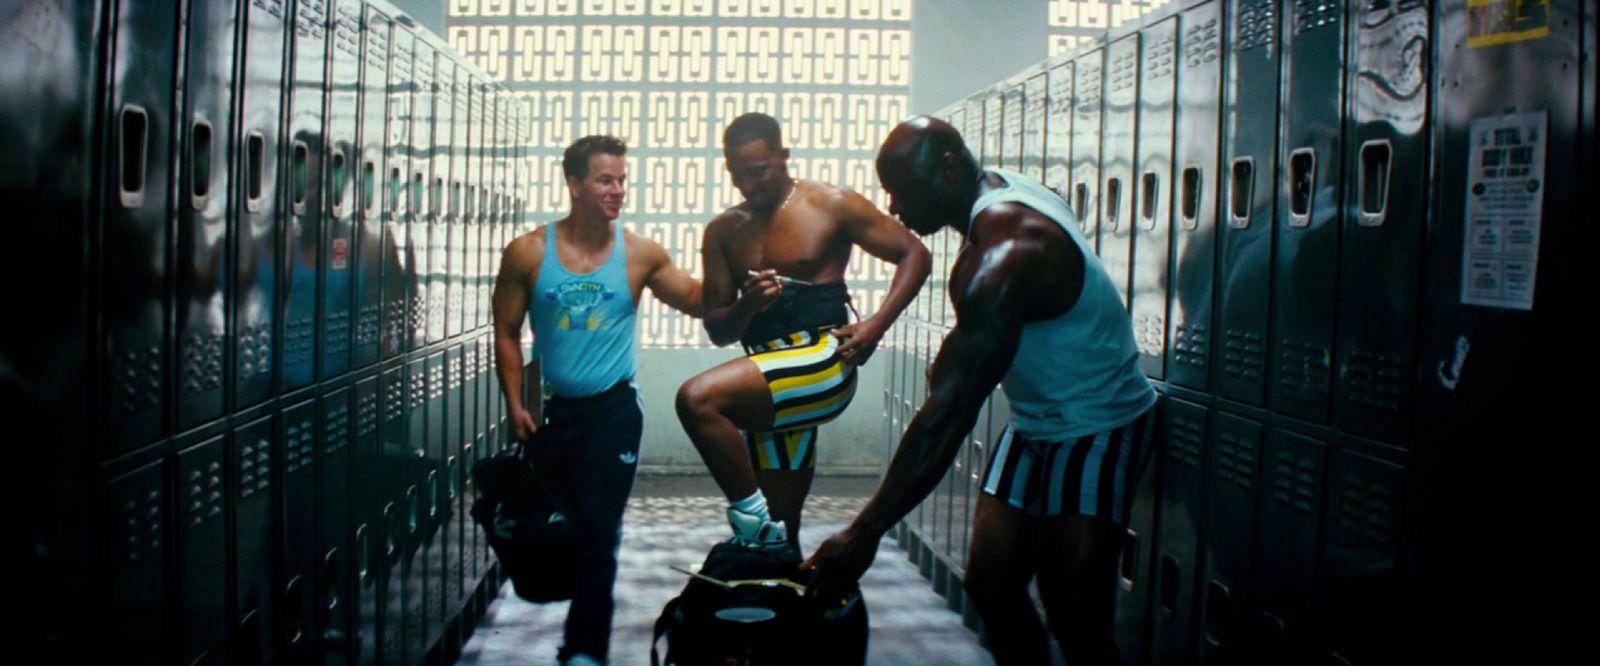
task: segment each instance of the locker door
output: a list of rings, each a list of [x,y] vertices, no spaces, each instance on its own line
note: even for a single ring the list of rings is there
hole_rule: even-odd
[[[330,25],[329,50],[330,55],[326,139],[326,209],[324,219],[325,233],[322,243],[322,327],[320,377],[327,378],[339,376],[351,369],[351,342],[362,314],[353,308],[360,238],[355,235],[363,201],[361,195],[363,150],[359,142],[361,99],[361,5],[353,0],[337,3]],[[375,327],[368,332],[368,343],[376,343]],[[363,366],[375,358],[373,354],[362,356]],[[378,170],[375,163],[369,178],[377,176]]]
[[[1100,156],[1101,208],[1098,251],[1103,265],[1126,307],[1130,304],[1130,283],[1132,275],[1132,252],[1134,200],[1135,196],[1134,168],[1140,74],[1140,35],[1131,33],[1111,41],[1106,50],[1106,66],[1104,70],[1104,109],[1101,120],[1101,152]]]
[[[167,291],[169,263],[167,223],[170,207],[169,187],[172,176],[176,44],[172,38],[177,11],[174,5],[119,5],[112,9],[109,52],[106,130],[107,144],[102,148],[105,188],[100,227],[101,321],[100,357],[102,365],[105,435],[102,453],[109,458],[155,442],[166,432],[164,414],[169,403],[168,358],[170,301]]]
[[[56,508],[50,511],[11,511],[13,534],[25,534],[43,545],[14,566],[36,573],[12,593],[35,602],[32,612],[8,629],[20,635],[40,635],[46,626],[55,631],[58,660],[90,661],[93,647],[106,641],[101,620],[84,618],[83,607],[104,591],[104,553],[90,551],[84,526],[104,524],[103,507],[83,501],[92,484],[82,472],[111,447],[90,446],[106,423],[106,401],[97,384],[106,349],[95,342],[98,328],[87,316],[90,294],[96,287],[87,268],[100,260],[84,254],[97,223],[91,212],[102,195],[95,184],[97,162],[65,155],[90,155],[112,125],[104,110],[103,57],[99,57],[107,3],[50,1],[8,4],[4,21],[8,38],[0,41],[0,134],[6,138],[6,163],[0,170],[0,195],[7,202],[6,219],[26,221],[9,225],[0,257],[0,297],[13,312],[27,313],[26,325],[7,326],[3,341],[8,368],[0,414],[13,442],[51,442],[51,446],[28,446],[20,459],[20,469],[53,472],[22,474],[7,486],[6,502],[34,502]],[[83,572],[83,562],[96,562],[93,572]]]
[[[176,261],[178,362],[178,430],[183,431],[222,416],[225,409],[225,359],[230,288],[225,274],[232,242],[229,236],[231,161],[236,145],[232,130],[237,3],[190,2],[185,80],[182,163],[178,192]],[[213,651],[213,658],[220,658],[220,651]]]
[[[224,657],[226,635],[227,565],[225,520],[227,489],[225,485],[225,436],[217,436],[181,450],[177,453],[176,486],[176,571],[178,575],[178,609],[176,618],[181,636],[177,661],[184,664],[220,662]]]
[[[1257,634],[1253,639],[1257,662],[1271,664],[1314,663],[1316,597],[1314,587],[1321,523],[1320,519],[1326,466],[1326,443],[1276,428],[1269,433],[1262,461],[1262,485],[1256,541],[1256,582],[1251,607]]]
[[[449,253],[448,227],[454,216],[450,187],[452,171],[455,66],[449,58],[449,52],[441,45],[436,45],[430,38],[430,48],[435,55],[433,93],[432,143],[428,150],[431,171],[426,180],[428,189],[427,244],[428,256],[426,281],[427,299],[427,340],[430,344],[444,339],[446,335]]]
[[[1206,2],[1183,11],[1181,51],[1174,145],[1173,216],[1171,282],[1173,294],[1169,320],[1170,328],[1166,377],[1173,384],[1201,391],[1209,391],[1212,362],[1211,349],[1217,252],[1217,209],[1222,179],[1218,159],[1220,121],[1219,100],[1223,59],[1222,2]]]
[[[466,269],[466,230],[470,213],[466,157],[469,149],[467,129],[471,119],[467,116],[471,100],[471,81],[464,67],[457,67],[452,99],[453,105],[451,131],[453,136],[449,151],[450,178],[447,182],[449,190],[448,252],[446,318],[446,337],[455,337],[465,331],[464,292]]]
[[[1023,83],[1006,87],[1000,94],[1004,98],[1002,131],[1001,136],[1001,157],[1000,166],[1010,169],[1019,170],[1024,169],[1025,101]]]
[[[1207,447],[1209,413],[1206,407],[1169,396],[1166,400],[1164,417],[1159,435],[1164,445],[1151,453],[1164,456],[1159,493],[1160,542],[1155,553],[1151,583],[1152,593],[1150,662],[1157,664],[1186,664],[1194,661],[1197,596],[1203,572],[1201,565],[1204,551],[1202,518],[1205,510],[1204,477],[1205,452]]]
[[[1091,249],[1098,253],[1100,208],[1100,160],[1104,49],[1096,49],[1077,57],[1074,62],[1072,161],[1071,169],[1072,187],[1068,194],[1070,206]]]
[[[279,363],[282,390],[291,392],[316,380],[318,322],[319,273],[321,269],[324,197],[324,142],[323,138],[325,69],[327,54],[327,13],[323,0],[301,0],[296,3],[288,85],[286,165],[285,195],[287,212],[281,228],[283,268],[282,302],[279,318],[282,328]]]
[[[1343,295],[1338,308],[1333,419],[1338,429],[1393,444],[1403,444],[1414,399],[1418,297],[1424,228],[1428,220],[1428,142],[1426,134],[1432,71],[1422,60],[1410,61],[1393,57],[1397,43],[1427,54],[1431,23],[1427,5],[1418,2],[1386,7],[1368,3],[1352,3],[1350,26],[1351,48],[1345,126],[1345,202],[1341,214],[1342,229],[1338,291]],[[1382,298],[1363,298],[1362,294],[1383,294]]]
[[[1319,659],[1325,663],[1378,663],[1390,657],[1415,621],[1404,612],[1407,589],[1399,571],[1404,520],[1405,466],[1362,453],[1347,445],[1334,452],[1325,509],[1329,519],[1321,552],[1320,588],[1316,605],[1325,634]]]
[[[1074,81],[1072,61],[1067,61],[1052,67],[1048,73],[1047,91],[1048,99],[1046,134],[1044,141],[1045,157],[1044,183],[1066,199],[1070,199],[1072,189],[1070,172],[1072,157]]]
[[[279,610],[281,632],[277,636],[279,655],[295,663],[304,663],[316,655],[317,641],[314,634],[317,620],[317,573],[320,567],[317,552],[317,439],[320,429],[317,419],[317,400],[307,400],[282,410],[279,417],[281,461],[277,468],[282,470],[281,492],[274,508],[279,561],[276,577],[277,588],[275,602]]]
[[[1006,166],[1005,146],[1006,98],[1003,90],[994,90],[981,97],[983,112],[981,160],[981,164],[986,168],[1000,168]]]
[[[355,251],[355,344],[352,355],[352,367],[365,368],[400,349],[384,332],[385,268],[395,265],[395,244],[387,233],[394,211],[388,193],[393,184],[389,179],[391,162],[397,158],[386,155],[390,136],[386,126],[389,104],[390,23],[388,17],[371,5],[364,5],[361,39],[359,110],[359,153],[357,214],[359,218]]]
[[[255,405],[270,397],[274,388],[273,368],[280,341],[276,334],[279,287],[282,281],[277,240],[281,196],[279,156],[282,152],[280,113],[285,52],[285,20],[288,14],[283,0],[250,2],[244,16],[244,42],[239,53],[244,60],[237,98],[239,135],[236,139],[236,225],[234,229],[234,290],[232,327],[235,365],[233,402],[236,409]]]
[[[361,397],[361,389],[342,388],[323,395],[320,401],[320,436],[318,456],[318,486],[316,566],[316,593],[314,597],[316,621],[314,638],[317,652],[322,655],[325,663],[344,664],[350,662],[352,629],[350,594],[352,562],[351,519],[357,512],[353,510],[351,492],[353,423],[358,423],[360,416],[353,418],[351,398],[370,398],[371,419],[376,417],[375,380],[369,379],[365,383],[368,394]],[[364,402],[357,409],[369,408]]]
[[[159,664],[166,661],[168,629],[164,610],[167,600],[165,566],[167,549],[165,539],[166,521],[165,466],[158,461],[106,482],[104,523],[110,528],[104,556],[109,563],[110,589],[105,596],[111,607],[109,636],[104,639],[109,655],[116,663]]]
[[[1044,173],[1046,128],[1049,105],[1047,73],[1042,72],[1029,78],[1023,85],[1021,96],[1024,105],[1021,156],[1021,171],[1030,177],[1040,182],[1046,182]]]
[[[1252,634],[1248,622],[1248,602],[1252,580],[1251,575],[1259,467],[1263,434],[1261,424],[1225,412],[1213,411],[1212,430],[1206,455],[1207,485],[1203,523],[1207,548],[1199,600],[1200,649],[1196,655],[1196,664],[1238,664],[1248,651]]]
[[[1278,161],[1284,168],[1277,207],[1268,385],[1272,387],[1269,403],[1276,411],[1317,423],[1328,423],[1336,294],[1343,163],[1341,128],[1343,111],[1344,3],[1295,3],[1292,11],[1285,10],[1283,37],[1283,101]]]
[[[483,113],[483,82],[474,76],[466,88],[469,97],[466,125],[467,138],[463,146],[464,154],[462,160],[466,171],[463,177],[464,206],[463,233],[465,239],[461,252],[464,264],[461,274],[463,281],[462,307],[463,311],[462,332],[469,333],[483,326],[481,256],[483,251],[482,236],[481,144],[484,138]]]
[[[230,475],[226,483],[230,490],[230,548],[232,567],[229,621],[230,663],[276,664],[279,614],[273,589],[274,511],[274,422],[269,414],[237,428],[233,432],[229,456]]]
[[[379,465],[380,428],[387,405],[381,390],[389,385],[388,377],[366,377],[355,385],[354,433],[350,443],[348,480],[349,486],[348,601],[345,605],[349,623],[348,639],[352,663],[369,664],[376,660],[378,601],[378,573],[381,567],[373,558],[381,551],[381,517],[382,497],[376,484]]]
[[[398,366],[383,373],[380,380],[381,417],[376,444],[368,468],[371,472],[357,477],[365,482],[370,503],[373,532],[368,558],[370,565],[369,588],[363,588],[363,637],[359,659],[363,663],[403,663],[403,610],[404,592],[399,561],[408,541],[401,506],[405,483],[399,461],[409,452],[408,419],[409,389],[406,366]]]
[[[433,167],[433,119],[436,85],[434,76],[435,52],[418,38],[415,43],[412,64],[412,73],[409,147],[408,210],[404,252],[408,255],[406,277],[408,340],[407,349],[419,348],[427,344],[428,304],[428,281],[431,268],[429,238],[433,202],[429,196]]]
[[[1135,242],[1131,294],[1131,317],[1140,354],[1140,368],[1152,379],[1165,380],[1166,336],[1171,281],[1169,277],[1171,228],[1172,166],[1178,18],[1174,15],[1146,26],[1142,31],[1142,67],[1139,93],[1137,154],[1132,215]]]
[[[383,319],[382,357],[389,358],[412,347],[411,335],[418,315],[412,299],[416,268],[415,248],[411,244],[410,228],[415,211],[412,193],[412,138],[414,82],[414,37],[403,27],[391,27],[388,66],[385,156],[384,235],[382,243]],[[369,58],[374,55],[369,40]]]
[[[1270,284],[1275,192],[1279,52],[1278,33],[1279,0],[1247,0],[1228,6],[1228,56],[1224,106],[1226,125],[1223,136],[1226,171],[1221,180],[1226,223],[1221,227],[1217,323],[1222,335],[1212,337],[1214,358],[1220,363],[1213,388],[1218,395],[1257,406],[1265,405],[1265,372]]]

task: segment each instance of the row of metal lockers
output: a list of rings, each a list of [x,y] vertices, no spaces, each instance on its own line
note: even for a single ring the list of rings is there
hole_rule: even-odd
[[[260,0],[169,2],[103,0],[9,3],[0,16],[0,130],[12,144],[0,184],[21,209],[6,258],[6,292],[20,317],[6,331],[5,414],[23,449],[24,481],[7,491],[36,569],[39,608],[17,627],[60,660],[93,663],[419,663],[457,648],[494,591],[493,558],[467,514],[471,465],[504,448],[503,407],[493,370],[489,298],[501,251],[522,221],[529,112],[524,104],[415,21],[381,0]]]
[[[1065,197],[1129,309],[1143,369],[1162,394],[1159,423],[1125,540],[1117,599],[1118,644],[1129,663],[1383,664],[1507,645],[1519,620],[1503,618],[1473,646],[1442,647],[1445,637],[1542,594],[1515,568],[1531,556],[1502,554],[1489,535],[1560,523],[1549,499],[1574,490],[1557,482],[1572,444],[1528,436],[1542,425],[1571,418],[1573,398],[1556,390],[1549,342],[1566,335],[1590,276],[1573,254],[1588,234],[1575,219],[1594,178],[1594,9],[1592,3],[1391,0],[1190,0],[1033,67],[941,110],[986,167],[1016,168]],[[960,586],[983,463],[1006,422],[1004,398],[997,390],[942,485],[902,525],[898,535],[936,588],[975,625]],[[936,257],[933,278],[890,335],[890,368],[884,394],[889,451],[927,397],[926,371],[955,320],[943,283],[962,240],[949,229],[928,239]],[[1507,516],[1516,527],[1482,525],[1487,515]]]

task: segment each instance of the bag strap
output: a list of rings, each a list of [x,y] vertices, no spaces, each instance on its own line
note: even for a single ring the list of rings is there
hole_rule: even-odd
[[[667,603],[661,614],[655,622],[653,636],[651,644],[651,666],[660,666],[660,659],[658,651],[658,644],[681,603],[681,597],[675,597]]]

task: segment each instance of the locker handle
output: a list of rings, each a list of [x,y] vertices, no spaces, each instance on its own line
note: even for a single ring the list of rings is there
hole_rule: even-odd
[[[1124,591],[1132,592],[1136,589],[1138,581],[1139,557],[1139,545],[1140,535],[1134,528],[1128,527],[1124,536],[1119,575],[1120,582]]]
[[[324,558],[324,579],[331,582],[327,586],[327,597],[324,601],[324,608],[330,614],[338,608],[341,603],[340,586],[336,583],[343,579],[340,563],[340,550],[336,547],[327,552]]]
[[[1300,228],[1309,226],[1316,187],[1316,158],[1315,149],[1307,147],[1294,150],[1290,156],[1289,181],[1288,185],[1290,202],[1290,227]]]
[[[457,467],[458,461],[457,456],[452,455],[447,458],[447,468],[449,471],[447,475],[446,490],[446,498],[453,502],[457,497]],[[463,451],[470,451],[470,446],[467,446]]]
[[[427,473],[425,490],[427,497],[426,515],[430,520],[437,519],[439,505],[438,501],[439,497],[439,491],[438,474],[436,470],[431,470]]]
[[[1182,573],[1181,566],[1176,558],[1170,554],[1163,552],[1161,561],[1160,603],[1161,609],[1169,616],[1175,614],[1177,609],[1177,598]]]
[[[347,161],[345,151],[336,147],[331,150],[329,162],[330,183],[331,187],[330,196],[330,214],[335,219],[343,219],[349,207],[346,203],[346,181]]]
[[[419,171],[414,173],[412,188],[410,195],[410,205],[413,212],[418,215],[425,215],[427,211],[424,201],[425,189],[425,177],[423,173]]]
[[[402,201],[404,193],[404,182],[400,167],[392,167],[389,183],[389,192],[391,219],[398,220],[400,215],[404,212]]]
[[[1260,618],[1261,640],[1263,645],[1271,647],[1282,644],[1287,634],[1286,625],[1282,619],[1270,612],[1263,611]]]
[[[142,205],[144,195],[149,126],[148,114],[142,106],[129,104],[120,110],[120,124],[118,191],[119,202],[124,208],[133,209]]]
[[[445,191],[444,182],[441,177],[435,177],[429,192],[430,211],[433,217],[440,217],[446,214],[450,203],[444,199]]]
[[[476,185],[472,185],[468,187],[468,195],[466,201],[467,210],[466,215],[474,217],[478,209],[479,201],[478,189]]]
[[[304,637],[304,619],[302,615],[302,599],[304,595],[304,585],[302,576],[296,575],[289,580],[284,589],[284,602],[287,607],[285,634],[287,641],[290,645],[300,644]]]
[[[388,502],[381,511],[384,524],[387,528],[384,535],[384,550],[385,562],[391,561],[399,548],[395,538],[395,534],[398,530],[398,522],[394,502]]]
[[[1120,196],[1122,192],[1122,182],[1120,178],[1109,178],[1106,183],[1106,190],[1104,200],[1104,214],[1106,222],[1111,230],[1116,232],[1119,228],[1121,206],[1120,201]]]
[[[189,168],[191,189],[190,194],[191,207],[197,211],[203,210],[209,201],[211,172],[213,133],[211,124],[205,120],[195,120],[191,127],[190,140]]]
[[[1185,167],[1182,173],[1180,204],[1180,220],[1181,228],[1185,230],[1193,230],[1198,228],[1198,215],[1201,195],[1202,177],[1202,172],[1200,168],[1195,166]]]
[[[1153,172],[1148,172],[1142,175],[1140,188],[1141,194],[1142,210],[1141,218],[1143,222],[1143,228],[1148,231],[1155,229],[1157,224],[1156,202],[1159,200],[1160,188],[1159,176]]]
[[[1359,220],[1360,226],[1382,226],[1386,220],[1390,178],[1392,167],[1392,151],[1390,142],[1386,139],[1364,142],[1361,148],[1360,164],[1359,196],[1361,204],[1361,214]]]
[[[259,612],[254,608],[245,613],[238,624],[239,637],[239,651],[240,655],[256,656],[262,654],[261,633],[261,621]]]
[[[451,187],[450,208],[451,214],[459,218],[464,212],[466,207],[466,203],[462,196],[462,183],[459,181],[454,181]]]
[[[296,140],[293,144],[292,151],[291,212],[297,216],[305,214],[308,193],[309,147],[304,141]]]
[[[246,176],[245,180],[247,188],[245,206],[248,212],[259,212],[262,206],[264,190],[264,182],[265,138],[259,131],[252,131],[247,135],[246,146]]]
[[[1207,643],[1213,647],[1221,647],[1226,639],[1225,628],[1228,620],[1231,603],[1231,593],[1228,586],[1212,578],[1208,583],[1208,592],[1206,600],[1206,607],[1204,636]]]
[[[377,211],[376,206],[377,202],[375,178],[376,166],[372,160],[363,161],[361,177],[362,181],[360,190],[361,196],[361,205],[365,219],[371,220],[376,218]]]
[[[1248,156],[1235,159],[1231,168],[1230,191],[1230,215],[1229,226],[1238,229],[1245,229],[1249,227],[1253,200],[1253,158]]]
[[[412,485],[407,488],[405,494],[407,509],[406,526],[408,530],[407,537],[415,536],[419,529],[419,519],[421,507],[419,501],[417,485]]]
[[[363,585],[367,583],[370,572],[370,529],[368,525],[363,523],[357,527],[355,532],[356,546],[357,578],[359,584]]]
[[[1086,229],[1087,200],[1089,197],[1089,192],[1087,188],[1087,183],[1080,182],[1075,185],[1073,197],[1074,213],[1077,218],[1081,228]]]

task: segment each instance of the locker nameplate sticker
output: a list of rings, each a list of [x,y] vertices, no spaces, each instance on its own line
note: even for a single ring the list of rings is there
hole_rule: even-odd
[[[1541,111],[1473,119],[1468,137],[1471,142],[1464,233],[1461,303],[1518,310],[1531,310],[1534,294],[1545,175],[1548,113]]]

